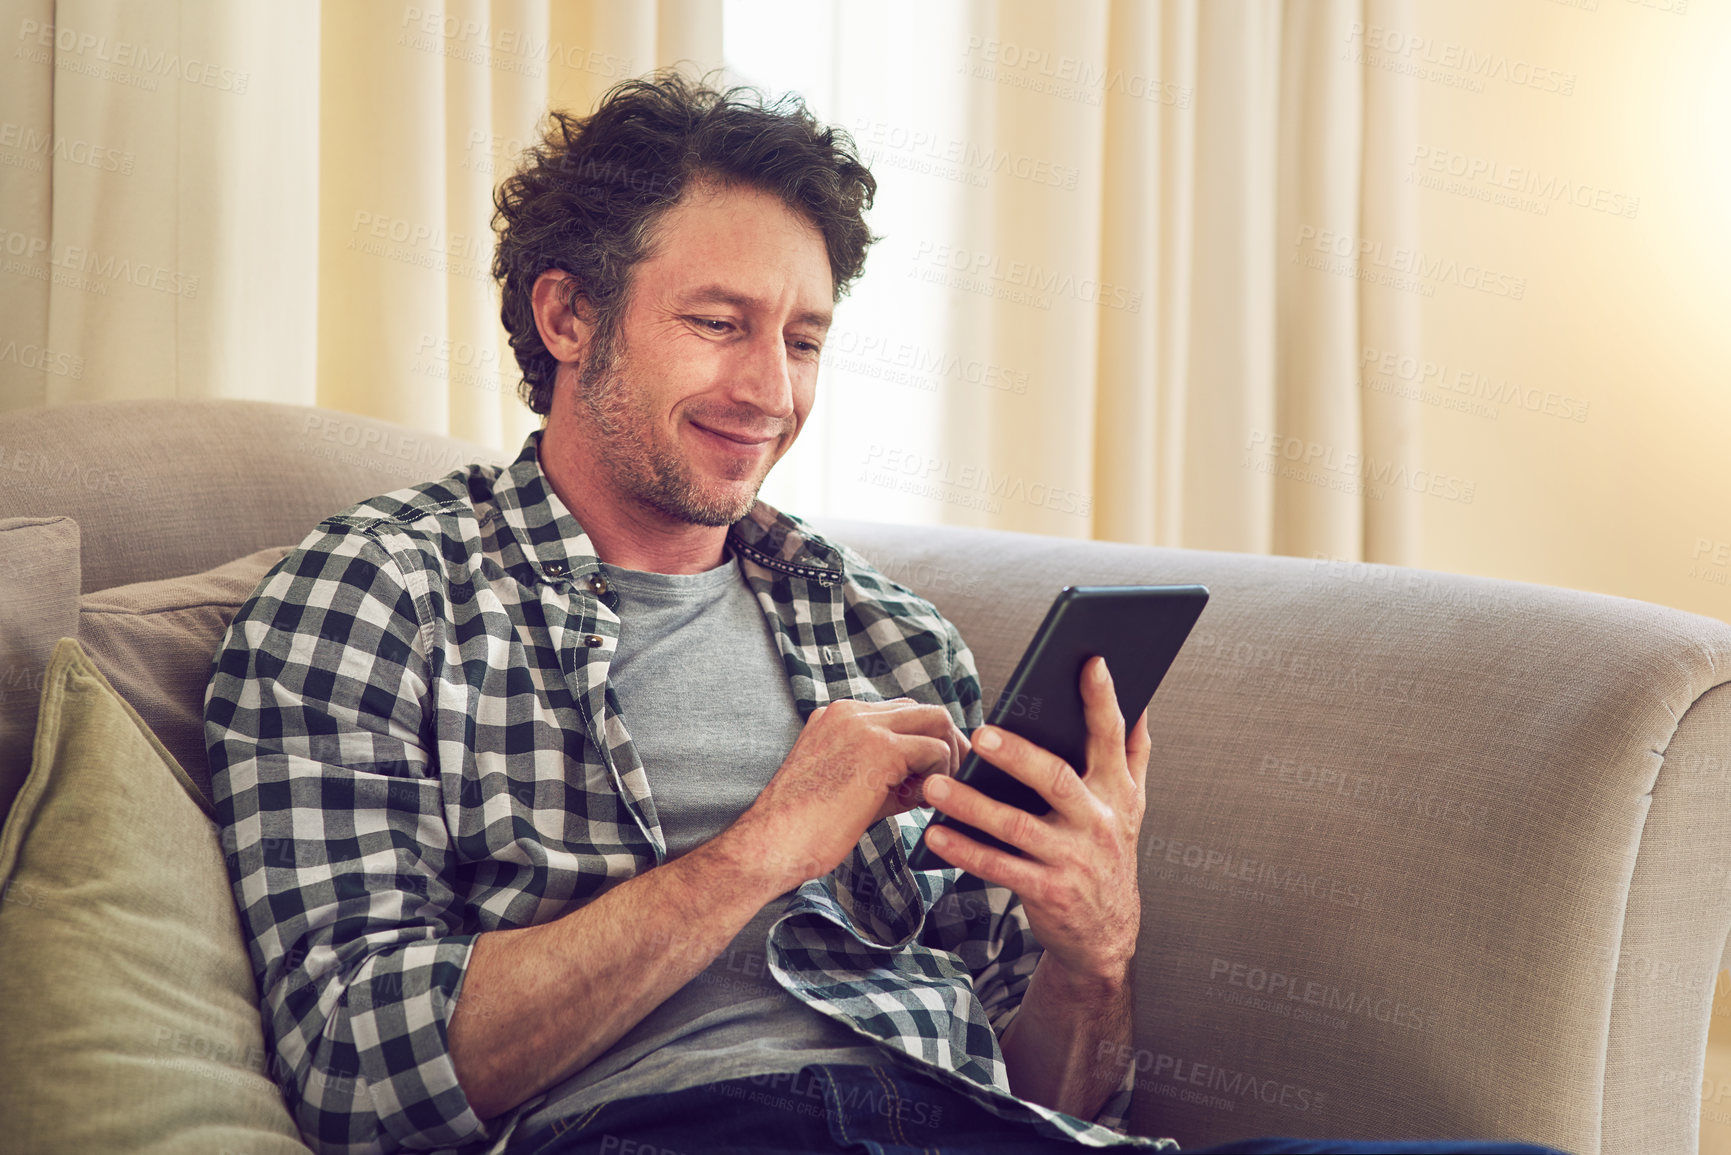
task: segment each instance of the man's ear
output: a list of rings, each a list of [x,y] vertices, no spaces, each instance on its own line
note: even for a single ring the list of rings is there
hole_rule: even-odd
[[[532,289],[532,309],[541,339],[552,358],[561,363],[579,362],[588,347],[593,333],[593,316],[586,296],[572,292],[576,279],[567,271],[550,268],[538,277]]]

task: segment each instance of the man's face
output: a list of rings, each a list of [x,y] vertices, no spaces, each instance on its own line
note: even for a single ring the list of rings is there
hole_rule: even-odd
[[[656,225],[651,255],[635,268],[629,298],[612,347],[586,359],[575,388],[562,391],[590,438],[588,446],[617,495],[678,521],[709,526],[728,525],[748,512],[768,471],[790,448],[813,404],[820,347],[829,327],[833,284],[822,233],[772,195],[747,187],[694,186]]]

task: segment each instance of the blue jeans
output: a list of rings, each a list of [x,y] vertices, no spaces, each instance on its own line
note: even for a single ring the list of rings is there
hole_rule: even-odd
[[[1085,1149],[1070,1141],[1038,1135],[1031,1124],[1002,1119],[963,1096],[901,1067],[886,1065],[811,1065],[796,1073],[753,1076],[601,1104],[541,1130],[514,1137],[507,1155],[803,1155],[818,1152],[881,1155],[1065,1155]],[[1457,1141],[1375,1142],[1265,1138],[1238,1141],[1204,1149],[1186,1149],[1186,1155],[1257,1155],[1261,1153],[1509,1153],[1513,1155],[1560,1155],[1552,1149],[1531,1144]]]

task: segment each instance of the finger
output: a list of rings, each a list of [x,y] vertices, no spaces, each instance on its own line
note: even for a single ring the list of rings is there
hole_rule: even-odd
[[[1040,893],[1044,877],[1052,868],[987,846],[949,827],[928,826],[925,835],[928,847],[946,861],[990,883],[1003,886],[1024,897]]]
[[[1087,773],[1091,781],[1129,785],[1134,781],[1126,765],[1126,742],[1125,721],[1118,705],[1114,683],[1103,657],[1095,656],[1085,663],[1081,678],[1081,691],[1088,734],[1086,745]]]
[[[973,749],[980,757],[1036,791],[1054,810],[1076,821],[1085,821],[1095,801],[1076,771],[1056,755],[1024,738],[995,726],[977,728],[973,736]]]
[[[1147,709],[1144,710],[1130,732],[1126,747],[1126,760],[1138,793],[1145,795],[1147,772],[1149,767],[1151,752],[1151,739],[1148,728]]]
[[[948,744],[934,738],[891,734],[883,735],[873,754],[861,756],[850,764],[845,782],[833,783],[825,788],[833,790],[843,786],[851,790],[857,782],[877,797],[879,804],[900,799],[908,788],[903,783],[947,768],[950,756]]]
[[[874,720],[899,734],[922,734],[952,743],[960,734],[948,709],[939,705],[914,702],[910,699],[897,699],[890,702],[869,703]]]
[[[911,771],[898,786],[896,796],[903,804],[902,811],[931,805],[925,792],[925,784],[928,779],[938,777],[953,777],[959,769],[961,761],[968,749],[968,739],[957,729],[952,735],[949,743],[950,757],[947,765]]]
[[[888,785],[893,787],[909,776],[921,778],[935,774],[946,774],[950,771],[953,754],[950,744],[943,739],[921,735],[896,734],[891,736],[892,747],[898,764],[892,767],[893,779]]]
[[[1018,807],[993,799],[966,783],[947,779],[926,781],[925,796],[934,807],[1010,845],[1043,862],[1054,863],[1058,857],[1061,836],[1044,820]]]
[[[925,780],[917,776],[910,776],[905,778],[891,790],[880,807],[877,818],[881,819],[919,809],[927,805],[921,784]]]
[[[923,734],[942,739],[951,749],[949,772],[954,774],[970,747],[967,736],[956,725],[949,711],[944,706],[918,703],[909,698],[900,698],[885,702],[862,703],[875,719],[897,734]]]

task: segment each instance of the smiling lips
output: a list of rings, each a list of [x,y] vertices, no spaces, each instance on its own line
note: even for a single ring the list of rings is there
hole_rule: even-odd
[[[692,425],[700,431],[740,451],[748,451],[755,450],[767,445],[774,440],[775,434],[762,435],[740,432],[732,432],[713,428],[693,421]]]

